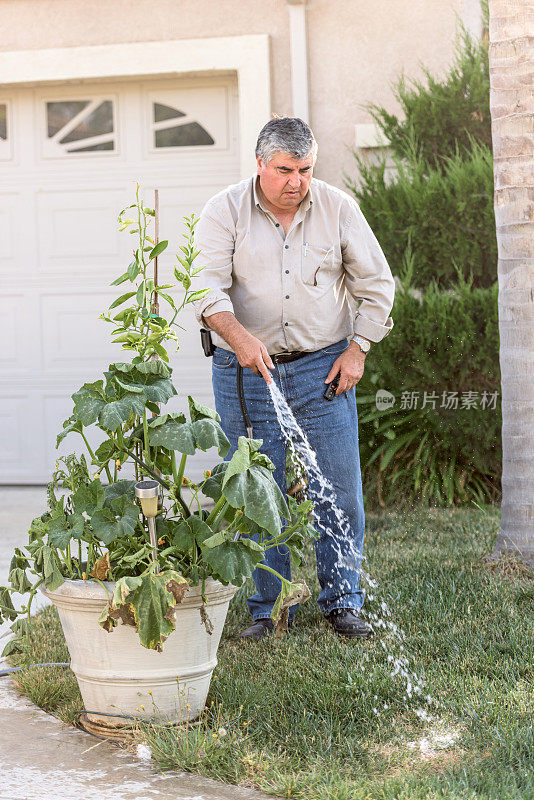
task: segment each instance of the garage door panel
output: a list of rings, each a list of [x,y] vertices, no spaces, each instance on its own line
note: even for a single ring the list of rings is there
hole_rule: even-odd
[[[226,184],[221,184],[220,189],[215,181],[211,180],[202,185],[190,185],[183,183],[178,192],[175,185],[165,186],[160,183],[143,182],[143,195],[145,204],[154,207],[154,189],[158,188],[159,201],[160,238],[169,238],[169,248],[162,258],[169,258],[169,250],[172,254],[172,262],[175,262],[175,254],[184,240],[181,235],[187,231],[183,221],[184,216],[188,217],[194,212],[198,217],[206,202]]]
[[[110,188],[105,192],[94,190],[39,192],[38,197],[39,238],[38,245],[38,272],[69,272],[90,269],[92,273],[80,276],[89,278],[96,272],[100,273],[109,267],[119,263],[129,243],[123,243],[117,225],[117,217],[125,197],[124,189]]]
[[[0,263],[9,260],[13,259],[15,251],[15,221],[17,210],[14,206],[18,197],[14,194],[6,194],[2,193],[0,196]]]
[[[28,251],[27,244],[28,236],[32,237],[34,225],[33,209],[28,206],[27,199],[22,192],[0,192],[0,272],[8,274],[13,270],[18,271],[12,275],[18,274]]]
[[[137,182],[145,205],[154,206],[154,187],[159,190],[159,239],[169,239],[169,248],[159,257],[159,283],[174,283],[173,270],[185,230],[182,217],[200,213],[206,201],[221,189],[239,180],[237,82],[230,76],[180,79],[162,78],[17,89],[10,93],[10,142],[18,159],[2,163],[5,177],[0,194],[0,272],[3,290],[0,299],[0,333],[3,349],[0,358],[0,483],[36,483],[48,481],[58,455],[54,445],[63,420],[72,414],[72,394],[86,381],[98,380],[111,362],[131,360],[133,354],[110,343],[111,326],[98,318],[118,295],[129,290],[131,283],[112,288],[109,284],[125,271],[137,244],[136,235],[118,231],[118,212],[134,201]],[[187,394],[212,407],[211,360],[204,357],[192,307],[179,317],[186,331],[177,330],[181,348],[176,355],[169,344],[173,377],[178,393],[166,408],[187,411]],[[215,450],[191,459],[188,473],[195,481],[219,459]],[[58,453],[85,452],[81,437],[68,436]],[[90,428],[87,435],[96,448],[104,435]],[[107,139],[113,142],[113,150],[79,148],[106,145]],[[168,307],[162,301],[161,309],[168,318]],[[74,106],[84,100],[94,105]],[[120,477],[134,472],[126,467]]]
[[[33,482],[43,471],[44,436],[41,399],[38,392],[4,393],[0,410],[0,483]]]
[[[91,373],[100,372],[107,367],[110,362],[117,359],[120,348],[110,343],[109,336],[112,329],[110,324],[98,319],[99,314],[107,309],[116,294],[80,292],[74,289],[68,292],[44,294],[41,299],[43,371],[54,373],[63,372],[79,375],[88,375],[87,380],[92,380]]]
[[[26,381],[30,383],[40,374],[40,343],[39,338],[36,334],[34,321],[37,315],[37,300],[34,290],[24,292],[21,284],[21,291],[17,293],[6,292],[0,295],[0,340],[2,344],[0,351],[0,383],[7,391],[10,382]]]
[[[227,150],[230,144],[229,115],[229,87],[225,85],[183,88],[162,88],[148,90],[144,96],[144,102],[147,138],[147,155],[159,155],[163,153],[182,149],[214,151]]]

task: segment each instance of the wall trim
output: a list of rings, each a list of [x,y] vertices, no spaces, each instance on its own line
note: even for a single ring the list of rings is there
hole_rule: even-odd
[[[309,123],[308,61],[306,8],[306,0],[287,0],[287,5],[290,24],[290,43],[292,88],[293,116],[298,117]]]
[[[258,133],[271,116],[269,38],[267,33],[227,37],[212,37],[150,42],[137,42],[103,45],[0,52],[0,82],[2,86],[24,86],[47,83],[128,77],[217,73],[228,71],[237,72],[238,88],[240,159],[240,174],[243,179],[256,171],[255,147]]]

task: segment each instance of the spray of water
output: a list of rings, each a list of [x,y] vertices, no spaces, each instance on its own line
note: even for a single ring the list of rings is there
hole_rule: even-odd
[[[379,589],[378,583],[360,566],[364,555],[359,552],[354,544],[349,521],[344,511],[339,507],[335,490],[331,483],[323,474],[318,464],[316,455],[277,385],[273,380],[269,385],[272,400],[283,435],[297,454],[308,476],[308,497],[316,504],[320,502],[330,508],[335,518],[337,530],[323,526],[324,533],[333,538],[340,565],[348,564],[359,573],[373,593],[368,594],[368,600],[380,609],[379,613],[372,611],[363,611],[373,630],[381,630],[387,635],[379,641],[386,653],[391,676],[400,676],[404,685],[404,698],[406,705],[415,700],[424,701],[429,705],[439,706],[438,702],[425,692],[425,682],[411,667],[404,647],[405,635],[401,628],[394,622],[390,609],[386,602],[378,597]],[[419,707],[414,709],[416,716],[429,721],[432,717],[425,708]],[[379,708],[373,707],[373,712],[379,715]],[[350,590],[350,585],[344,586],[340,585],[340,589],[346,588]],[[315,521],[319,522],[317,514],[314,510]],[[387,709],[389,705],[383,704],[383,710]],[[397,652],[393,653],[393,646]]]

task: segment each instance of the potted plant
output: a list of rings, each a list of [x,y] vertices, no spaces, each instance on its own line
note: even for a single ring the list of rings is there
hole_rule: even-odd
[[[215,448],[222,459],[231,449],[215,411],[188,397],[189,419],[183,413],[165,413],[162,408],[176,393],[166,345],[176,339],[177,318],[184,307],[207,292],[190,289],[202,267],[193,265],[199,254],[194,245],[195,216],[184,218],[186,230],[174,274],[182,289],[180,303],[168,292],[175,284],[160,285],[148,273],[169,242],[155,242],[147,231],[156,213],[140,200],[138,184],[135,202],[119,213],[119,228],[137,235],[138,244],[127,270],[111,285],[132,284],[101,317],[113,325],[112,340],[134,355],[130,361],[112,363],[102,378],[85,384],[72,395],[74,409],[57,438],[57,445],[74,433],[82,438],[87,454],[61,456],[47,489],[48,509],[31,523],[27,546],[14,549],[8,587],[0,587],[0,617],[13,621],[14,635],[3,655],[22,650],[29,629],[32,600],[40,588],[57,606],[84,704],[92,721],[124,724],[124,717],[194,719],[204,706],[230,598],[256,567],[273,571],[262,563],[266,549],[286,543],[298,565],[304,538],[316,535],[309,521],[311,503],[284,498],[273,478],[273,464],[260,450],[261,441],[242,437],[231,460],[218,462],[197,484],[186,477],[187,459],[197,451]],[[278,631],[287,627],[288,608],[310,596],[305,583],[290,583],[279,576],[283,585],[272,615]],[[134,491],[149,480],[157,489],[151,508],[141,515]],[[92,450],[85,431],[94,426],[101,432],[102,442]],[[15,610],[11,597],[13,592],[30,595],[21,612]],[[134,464],[135,480],[120,479],[125,463]],[[159,297],[170,307],[169,321],[159,313]]]

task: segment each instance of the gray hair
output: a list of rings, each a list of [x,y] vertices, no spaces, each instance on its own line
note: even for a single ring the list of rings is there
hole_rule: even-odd
[[[266,164],[273,158],[276,153],[283,152],[298,160],[302,160],[312,155],[315,163],[318,146],[310,127],[301,118],[277,117],[272,119],[263,127],[258,136],[255,153]]]

